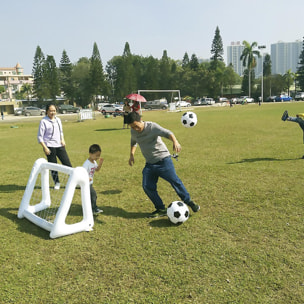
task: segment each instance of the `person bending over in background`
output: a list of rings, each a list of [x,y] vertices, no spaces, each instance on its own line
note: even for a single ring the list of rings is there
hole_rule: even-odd
[[[283,114],[281,119],[284,121],[289,121],[298,123],[303,132],[303,144],[304,142],[304,120],[301,118],[302,114],[297,114],[296,117],[293,117],[289,116],[287,109]],[[303,154],[302,159],[304,159],[304,155]]]

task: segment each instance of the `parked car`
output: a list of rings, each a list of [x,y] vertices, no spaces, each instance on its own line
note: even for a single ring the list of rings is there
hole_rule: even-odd
[[[302,100],[303,102],[304,98],[304,92],[297,92],[295,96],[295,100],[297,101]]]
[[[196,106],[201,105],[202,104],[202,100],[200,98],[198,99],[195,101],[194,101],[193,105]]]
[[[270,96],[266,98],[266,101],[269,102],[275,102],[276,96]]]
[[[80,108],[79,107],[75,107],[72,105],[68,105],[62,104],[64,105],[59,105],[58,108],[58,112],[63,114],[70,113],[78,113],[80,112]]]
[[[280,96],[276,96],[275,101],[291,101],[292,99],[293,98],[287,95],[278,95]]]
[[[254,102],[254,98],[247,96],[241,96],[240,98],[241,102],[239,103],[253,103]]]
[[[190,107],[191,105],[192,104],[186,101],[185,101],[180,100],[176,102],[176,106],[179,107]]]
[[[194,105],[211,105],[215,104],[215,102],[213,98],[202,98],[198,99],[198,100],[194,102]]]
[[[22,113],[22,115],[28,116],[45,115],[45,110],[41,109],[37,107],[29,106],[31,107],[27,107],[23,108]]]
[[[152,101],[148,101],[144,103],[144,109],[150,110],[155,109],[159,109],[166,110],[168,108],[168,104],[166,100],[154,100]]]
[[[17,115],[22,115],[22,112],[23,108],[15,108],[14,111],[14,115],[19,116]]]
[[[102,106],[100,111],[101,111],[102,114],[110,114],[121,115],[123,110],[123,106],[118,104],[107,104]]]
[[[227,102],[225,103],[229,102],[228,98],[224,97],[220,97],[218,100],[218,102],[222,102],[220,103]]]
[[[206,98],[203,100],[203,104],[210,105],[211,105],[215,104],[215,100],[212,98]]]
[[[237,97],[236,100],[236,104],[243,104],[244,103],[244,99],[241,97]]]
[[[95,106],[97,106],[97,110],[100,111],[101,111],[102,107],[103,106],[108,104],[110,103],[105,102],[107,103],[102,102],[104,103],[99,103]]]

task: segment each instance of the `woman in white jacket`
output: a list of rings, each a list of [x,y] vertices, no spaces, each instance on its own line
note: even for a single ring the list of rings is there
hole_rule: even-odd
[[[46,106],[46,115],[40,122],[37,138],[39,143],[42,147],[48,161],[52,163],[57,163],[57,156],[62,164],[67,166],[72,167],[72,166],[65,148],[65,142],[63,132],[62,124],[60,118],[56,116],[56,108],[54,104],[50,104]],[[60,183],[57,171],[52,171],[51,173],[55,184],[54,189],[59,191],[60,187]]]

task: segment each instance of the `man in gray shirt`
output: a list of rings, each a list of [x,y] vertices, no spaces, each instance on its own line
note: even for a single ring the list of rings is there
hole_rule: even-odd
[[[162,140],[161,137],[167,138],[173,142],[173,150],[178,154],[181,150],[181,146],[172,132],[164,128],[153,122],[146,122],[142,121],[140,115],[134,111],[128,114],[126,121],[131,128],[131,148],[130,152],[129,165],[133,167],[134,161],[134,155],[138,144],[146,161],[143,171],[143,179],[142,183],[143,189],[154,205],[156,209],[149,217],[157,217],[166,215],[166,209],[164,204],[157,191],[157,184],[159,177],[160,177],[169,182],[180,198],[183,201],[195,212],[196,212],[201,208],[192,201],[188,192],[180,179],[177,175],[171,158],[171,154]]]

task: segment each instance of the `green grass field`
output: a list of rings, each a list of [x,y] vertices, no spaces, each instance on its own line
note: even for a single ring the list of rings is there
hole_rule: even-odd
[[[122,130],[122,118],[103,118],[101,114],[93,121],[77,122],[74,115],[62,117],[68,153],[74,167],[81,166],[88,155],[88,147],[94,143],[99,143],[103,150],[104,164],[101,171],[95,175],[94,183],[98,194],[98,206],[105,211],[96,217],[93,231],[76,234],[56,239],[49,239],[49,233],[26,220],[17,218],[18,210],[31,169],[35,160],[43,156],[42,150],[36,139],[39,120],[22,120],[17,123],[1,122],[0,127],[1,149],[0,205],[1,253],[0,303],[214,303],[304,303],[304,275],[303,256],[304,252],[303,185],[304,148],[301,128],[295,123],[281,121],[281,115],[286,108],[291,115],[304,111],[304,103],[280,103],[246,106],[193,108],[198,117],[198,125],[191,129],[184,128],[180,122],[181,113],[170,113],[159,111],[144,112],[143,119],[155,121],[174,132],[182,146],[178,162],[174,162],[177,171],[194,200],[202,209],[181,226],[172,225],[167,218],[151,219],[146,218],[147,213],[153,211],[153,205],[146,197],[141,187],[141,172],[145,162],[138,148],[134,167],[128,166],[130,130]],[[178,198],[168,183],[160,180],[159,191],[167,205]],[[171,142],[165,140],[166,144],[172,149]]]

